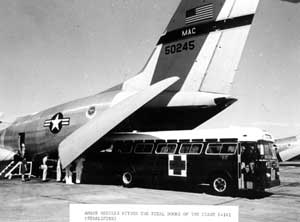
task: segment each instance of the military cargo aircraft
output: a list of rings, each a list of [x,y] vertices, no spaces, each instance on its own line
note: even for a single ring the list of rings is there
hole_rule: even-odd
[[[234,103],[237,99],[228,94],[254,17],[259,0],[182,0],[170,21],[143,69],[134,77],[112,88],[98,94],[66,103],[29,115],[17,118],[13,123],[0,132],[0,160],[6,160],[12,158],[18,150],[21,143],[26,143],[26,153],[30,159],[46,152],[60,157],[63,169],[88,149],[96,144],[102,137],[111,132],[120,131],[139,131],[160,130],[193,129]]]

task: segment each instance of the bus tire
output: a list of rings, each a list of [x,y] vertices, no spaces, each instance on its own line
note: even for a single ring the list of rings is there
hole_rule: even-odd
[[[134,183],[134,175],[132,171],[128,170],[123,173],[121,178],[123,186],[126,187],[132,187]]]
[[[217,195],[225,195],[229,194],[229,193],[231,189],[231,184],[232,184],[229,178],[225,175],[220,174],[213,177],[211,181],[211,188],[213,193]]]

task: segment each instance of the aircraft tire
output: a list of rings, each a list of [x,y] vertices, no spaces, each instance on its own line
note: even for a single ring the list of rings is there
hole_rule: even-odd
[[[122,183],[124,187],[132,187],[134,183],[134,175],[132,171],[128,170],[124,172],[121,177]]]

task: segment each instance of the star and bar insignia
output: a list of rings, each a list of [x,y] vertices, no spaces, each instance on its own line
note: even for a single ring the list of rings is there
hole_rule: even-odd
[[[54,134],[56,134],[60,132],[63,126],[66,126],[70,124],[70,118],[68,117],[64,117],[62,113],[56,113],[51,119],[45,120],[44,125],[44,127],[49,127],[50,131]]]

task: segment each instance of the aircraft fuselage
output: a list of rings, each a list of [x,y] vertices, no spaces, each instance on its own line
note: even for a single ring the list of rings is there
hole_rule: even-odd
[[[0,147],[4,147],[10,151],[15,152],[19,146],[19,137],[20,133],[24,133],[25,137],[26,150],[27,156],[32,156],[44,153],[50,153],[57,154],[58,144],[65,138],[97,115],[101,115],[102,112],[117,103],[135,93],[136,92],[125,92],[121,90],[108,91],[92,96],[87,97],[56,106],[37,113],[19,118],[8,127],[0,132]],[[235,100],[224,95],[199,92],[193,93],[170,92],[166,91],[140,109],[116,127],[113,131],[131,131],[135,130],[140,131],[177,129],[192,129],[222,110],[235,101]]]

